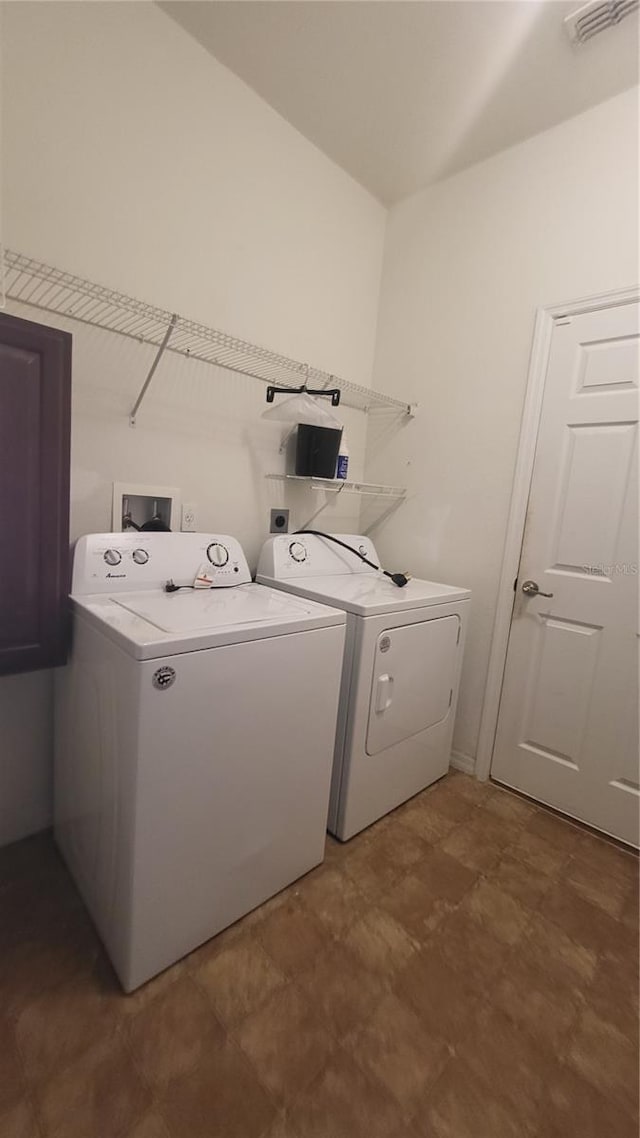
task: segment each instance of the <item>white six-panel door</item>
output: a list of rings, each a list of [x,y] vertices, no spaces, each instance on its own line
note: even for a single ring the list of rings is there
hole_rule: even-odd
[[[640,365],[639,304],[631,303],[557,320],[553,333],[509,643],[492,767],[492,777],[637,846],[639,823],[638,693],[638,392]]]

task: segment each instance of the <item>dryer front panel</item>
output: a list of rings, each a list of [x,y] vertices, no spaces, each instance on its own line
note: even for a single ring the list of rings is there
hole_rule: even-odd
[[[443,721],[450,711],[455,681],[460,622],[458,615],[449,615],[382,631],[377,638],[374,659],[366,745],[367,755],[374,755]]]

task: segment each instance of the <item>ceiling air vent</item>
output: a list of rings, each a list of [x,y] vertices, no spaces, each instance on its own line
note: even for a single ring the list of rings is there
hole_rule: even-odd
[[[640,0],[591,0],[564,19],[564,23],[570,38],[574,44],[581,44],[608,28],[620,23],[625,17],[638,10],[640,4]]]

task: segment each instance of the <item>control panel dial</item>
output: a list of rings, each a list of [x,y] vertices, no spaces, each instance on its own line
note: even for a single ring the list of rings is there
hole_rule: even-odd
[[[289,548],[289,553],[293,560],[299,563],[304,562],[307,556],[307,552],[305,547],[301,542],[295,541],[290,543]]]
[[[121,561],[121,555],[119,551],[115,549],[107,549],[103,556],[106,563],[111,566],[117,566]]]
[[[145,565],[149,560],[149,555],[147,551],[143,549],[135,549],[132,554],[132,558],[135,563],[139,565]]]
[[[229,553],[225,546],[218,542],[212,542],[207,549],[207,556],[211,564],[219,568],[225,567],[229,560]]]

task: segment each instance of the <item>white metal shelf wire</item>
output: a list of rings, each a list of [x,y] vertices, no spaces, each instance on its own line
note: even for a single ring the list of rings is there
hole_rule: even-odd
[[[330,479],[308,476],[275,473],[266,475],[267,479],[282,481],[289,481],[305,483],[313,490],[321,490],[339,493],[355,493],[365,496],[387,497],[397,499],[405,498],[407,492],[406,488],[381,484],[377,484],[337,479]]]
[[[131,412],[132,423],[162,354],[165,350],[212,364],[271,384],[297,386],[304,382],[311,387],[339,387],[344,405],[366,411],[380,411],[413,416],[414,406],[380,392],[372,390],[194,321],[84,279],[10,250],[5,250],[5,293],[11,299],[158,347],[158,353]]]

